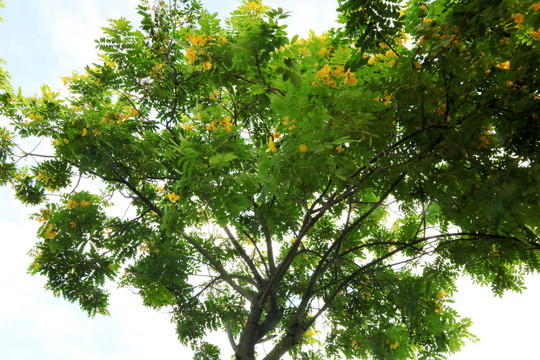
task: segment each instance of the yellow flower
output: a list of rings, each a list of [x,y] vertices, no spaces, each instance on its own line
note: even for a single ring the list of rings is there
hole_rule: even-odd
[[[355,77],[351,77],[348,81],[347,83],[352,86],[356,84],[358,81]]]
[[[344,150],[343,149],[341,146],[337,146],[336,149],[338,152],[339,153],[340,153]]]
[[[206,127],[206,128],[208,131],[212,131],[215,130],[215,126],[213,121],[211,124]]]
[[[72,228],[75,228],[76,227],[76,223],[73,221],[71,221],[70,224]]]
[[[188,36],[189,41],[195,46],[201,46],[205,44],[206,43],[206,39],[205,35],[199,35],[196,37],[192,35]]]
[[[225,130],[228,134],[229,133],[231,132],[231,128],[230,127],[226,127]]]
[[[159,186],[155,189],[159,192],[163,192],[164,190],[164,188],[160,186]]]
[[[48,238],[52,240],[56,235],[58,233],[54,232],[50,232],[48,235]]]
[[[276,139],[277,139],[282,135],[278,132],[277,132],[273,134],[273,138]]]
[[[374,64],[376,60],[376,59],[375,57],[371,57],[368,61],[368,64],[373,65],[374,65]]]
[[[90,203],[84,200],[82,201],[81,201],[80,205],[83,207],[89,206],[90,204]]]
[[[222,124],[223,125],[229,127],[233,126],[233,124],[231,122],[231,117],[229,116],[227,116],[223,118],[221,122]]]
[[[85,128],[83,128],[82,136],[85,136],[87,133],[87,129]]]
[[[300,144],[300,148],[299,146],[301,152],[303,152],[307,151],[307,146],[303,144],[301,146]]]
[[[482,147],[487,149],[489,143],[489,139],[485,136],[483,135],[479,138],[481,142],[481,145]]]
[[[228,40],[224,37],[222,36],[218,39],[223,43],[224,43]]]
[[[204,62],[203,65],[204,69],[209,70],[212,66],[210,62]]]
[[[491,70],[489,69],[485,71],[486,74],[490,74],[491,72]]]
[[[515,23],[519,24],[523,23],[523,21],[524,15],[520,13],[519,13],[515,15],[512,15],[512,18],[514,18]]]
[[[193,46],[186,50],[186,57],[188,58],[188,62],[191,64],[195,61],[196,57],[195,53],[195,49]]]
[[[540,10],[540,2],[538,2],[534,4],[533,3],[532,8],[536,11]]]
[[[392,350],[393,349],[396,349],[399,345],[399,344],[397,341],[391,345]]]
[[[269,151],[273,152],[274,153],[278,152],[277,151],[277,149],[274,142],[272,137],[269,137],[269,141],[268,145]]]
[[[325,56],[327,54],[327,50],[326,48],[322,48],[319,52],[320,55]]]
[[[345,69],[343,65],[337,65],[335,70],[334,71],[334,72],[337,77],[345,76],[345,72],[344,74]]]
[[[418,61],[414,60],[413,63],[413,65],[417,68],[421,68],[422,66]]]
[[[329,74],[332,72],[331,67],[327,64],[325,64],[322,69],[317,72],[317,77],[320,78],[324,78]]]
[[[507,80],[506,83],[508,86],[513,86],[513,82],[509,80]]]
[[[186,131],[190,131],[192,130],[192,126],[190,124],[186,124],[185,123],[184,128]]]
[[[498,68],[505,70],[509,70],[510,68],[510,62],[508,61],[505,62],[497,65]]]
[[[180,199],[179,195],[177,195],[173,192],[169,194],[168,193],[168,197],[170,201],[174,203],[175,202],[179,200]]]

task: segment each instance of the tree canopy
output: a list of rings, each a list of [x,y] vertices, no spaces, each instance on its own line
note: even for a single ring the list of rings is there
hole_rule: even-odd
[[[0,128],[0,185],[10,184],[20,202],[42,207],[33,217],[41,223],[29,271],[47,277],[47,287],[56,295],[77,303],[90,315],[107,314],[106,280],[136,289],[148,307],[169,309],[181,343],[192,345],[198,359],[219,359],[220,350],[206,335],[215,329],[227,334],[236,359],[280,359],[285,353],[296,359],[356,358],[367,359],[443,359],[474,336],[468,332],[469,319],[461,318],[450,305],[457,278],[464,273],[498,294],[523,289],[522,275],[540,270],[539,52],[540,2],[497,0],[379,2],[354,0],[338,2],[342,27],[304,38],[289,37],[281,23],[288,13],[247,0],[223,23],[195,1],[140,2],[141,25],[136,27],[124,19],[112,20],[97,43],[102,60],[64,78],[68,97],[44,86],[40,95],[25,96],[12,90],[6,71],[0,71],[0,114],[11,119],[11,129]],[[110,211],[117,197],[128,198],[131,210],[121,217]],[[37,138],[51,146],[22,150],[24,138]],[[271,350],[264,355],[259,349],[262,342]]]

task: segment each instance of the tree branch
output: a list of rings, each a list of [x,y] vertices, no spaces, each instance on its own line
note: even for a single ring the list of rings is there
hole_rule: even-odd
[[[211,265],[218,273],[223,280],[228,284],[240,295],[252,303],[254,296],[251,292],[234,282],[232,278],[228,272],[224,268],[221,263],[214,258],[206,249],[193,238],[181,230],[180,235],[186,240],[205,258],[209,261]]]
[[[230,320],[228,319],[226,319],[225,324],[225,326],[229,342],[234,352],[238,351],[238,347],[236,343],[235,342],[234,337],[231,330],[230,324]]]
[[[229,240],[233,246],[240,256],[244,261],[251,271],[258,285],[258,288],[262,287],[263,283],[263,280],[260,274],[254,264],[251,260],[247,254],[238,242],[227,226],[222,226],[222,228],[228,236]]]
[[[304,293],[301,302],[298,307],[296,312],[295,319],[299,321],[307,307],[308,303],[311,298],[315,285],[319,277],[331,262],[328,260],[331,254],[334,250],[338,249],[342,242],[351,231],[355,228],[372,213],[378,208],[395,188],[403,179],[407,173],[405,172],[400,175],[388,189],[371,208],[342,231],[341,233],[327,250],[319,262],[316,269],[312,275]]]

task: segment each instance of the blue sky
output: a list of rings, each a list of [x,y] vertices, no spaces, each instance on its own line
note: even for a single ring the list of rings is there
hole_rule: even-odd
[[[111,286],[111,316],[90,319],[75,305],[54,297],[43,289],[44,278],[30,276],[25,272],[31,259],[26,255],[34,243],[37,223],[27,218],[35,209],[22,206],[13,200],[13,193],[9,187],[0,188],[0,290],[0,360],[68,359],[97,360],[190,358],[190,350],[182,347],[177,341],[174,329],[166,313],[160,313],[143,307],[138,297],[127,290]],[[79,70],[96,59],[94,39],[101,35],[101,27],[106,25],[109,18],[125,17],[137,21],[138,17],[135,11],[137,0],[5,0],[7,9],[0,9],[4,22],[0,24],[0,57],[6,61],[14,86],[22,88],[24,94],[31,95],[39,91],[41,84],[46,83],[56,90],[62,89],[61,76],[70,75],[72,70]],[[537,303],[540,296],[540,276],[530,276],[526,282],[529,289],[522,294],[508,294],[502,299],[493,298],[488,288],[473,287],[467,279],[460,282],[460,291],[455,297],[455,306],[462,315],[472,317],[475,324],[470,330],[482,338],[481,344],[470,344],[459,354],[452,356],[451,360],[490,359],[537,359],[537,335],[536,324],[540,323],[540,311]],[[333,25],[336,14],[334,1],[312,0],[291,1],[265,1],[269,5],[291,11],[289,34],[306,36],[310,28],[319,33]],[[225,14],[236,7],[237,1],[208,1],[202,1],[209,10]],[[5,119],[0,119],[0,124],[5,125]]]

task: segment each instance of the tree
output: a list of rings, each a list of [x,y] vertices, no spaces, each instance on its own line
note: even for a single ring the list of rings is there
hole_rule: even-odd
[[[57,295],[78,303],[90,315],[107,312],[107,296],[102,286],[109,279],[137,289],[148,307],[170,309],[180,340],[197,350],[197,359],[218,359],[220,350],[204,336],[210,330],[226,331],[237,359],[255,359],[259,343],[273,344],[265,359],[279,359],[288,352],[293,358],[444,358],[473,336],[466,331],[469,323],[448,306],[460,273],[491,286],[495,294],[523,288],[522,274],[540,270],[539,140],[538,33],[540,4],[524,1],[410,2],[399,11],[393,4],[367,6],[372,2],[352,0],[339,4],[344,28],[307,39],[289,38],[280,22],[287,14],[246,0],[222,28],[219,20],[194,2],[140,3],[141,27],[137,29],[124,19],[113,20],[98,43],[102,61],[64,79],[71,96],[64,98],[46,86],[38,98],[13,93],[5,73],[0,74],[0,112],[12,120],[13,130],[0,131],[0,184],[11,183],[20,202],[43,206],[35,217],[41,224],[30,272],[48,277],[47,287]],[[30,136],[50,140],[50,152],[21,151],[15,142]],[[133,211],[120,218],[108,209],[119,194],[129,199]]]

